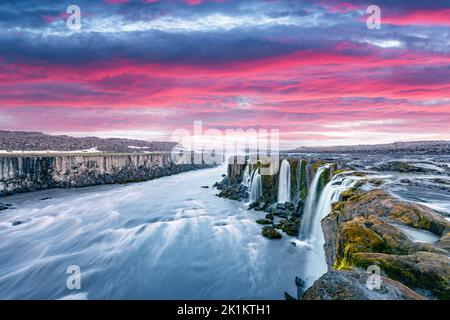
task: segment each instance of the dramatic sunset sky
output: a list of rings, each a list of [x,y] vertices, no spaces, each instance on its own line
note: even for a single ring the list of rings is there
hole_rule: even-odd
[[[280,129],[282,147],[392,142],[406,140],[450,139],[450,0],[425,1],[403,0],[356,1],[320,0],[264,0],[260,1],[206,0],[82,0],[61,1],[1,0],[0,8],[0,130],[40,131],[51,134],[88,135],[164,140],[177,128],[191,129],[195,120],[202,120],[204,127],[218,129],[249,128]],[[73,32],[66,27],[66,9],[71,3],[80,6],[82,15],[81,30]],[[366,8],[373,3],[381,7],[382,30],[369,30],[366,25]]]

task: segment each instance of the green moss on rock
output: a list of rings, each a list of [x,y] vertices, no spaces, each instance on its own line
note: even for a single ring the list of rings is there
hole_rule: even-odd
[[[255,223],[263,225],[268,225],[272,224],[272,221],[267,219],[259,219],[255,221],[257,222]]]
[[[264,226],[262,230],[262,235],[267,238],[270,239],[280,239],[282,238],[281,234],[272,227],[270,226]]]
[[[364,225],[364,220],[360,218],[348,222],[341,226],[340,239],[337,249],[338,255],[335,264],[336,269],[345,268],[352,265],[351,261],[354,254],[358,252],[379,252],[383,250],[385,245],[384,240],[375,232]]]

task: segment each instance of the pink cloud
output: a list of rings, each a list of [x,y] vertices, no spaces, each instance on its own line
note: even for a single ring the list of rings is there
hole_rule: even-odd
[[[441,10],[418,10],[404,13],[400,14],[391,14],[387,13],[386,16],[382,16],[382,22],[390,24],[403,26],[410,25],[435,25],[450,26],[450,9],[443,9]]]

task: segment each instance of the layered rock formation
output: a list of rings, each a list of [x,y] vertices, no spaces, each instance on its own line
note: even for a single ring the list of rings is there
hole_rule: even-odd
[[[316,282],[313,287],[306,293],[304,298],[314,296],[313,292],[323,290],[325,279],[333,278],[336,274],[333,270],[346,270],[351,273],[359,272],[373,265],[379,266],[383,275],[430,298],[450,299],[450,265],[448,241],[450,237],[450,223],[438,213],[424,206],[400,200],[380,189],[365,191],[359,188],[352,188],[342,195],[341,201],[333,204],[332,213],[322,220],[322,226],[325,239],[325,250],[329,272]],[[415,230],[422,230],[434,234],[439,240],[435,243],[426,243],[416,241],[402,232],[399,226],[408,226]],[[331,287],[331,281],[325,287]]]
[[[153,153],[151,154],[115,154],[93,155],[65,155],[43,156],[0,156],[0,196],[21,192],[33,191],[51,188],[59,188],[80,187],[104,184],[122,183],[144,181],[189,170],[210,167],[206,164],[176,164],[172,161],[170,153]]]

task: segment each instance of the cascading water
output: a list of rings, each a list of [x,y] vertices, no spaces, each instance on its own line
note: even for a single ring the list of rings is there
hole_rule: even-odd
[[[245,187],[249,187],[251,182],[250,170],[250,166],[247,162],[245,169],[244,170],[243,176],[242,183]]]
[[[279,177],[278,194],[278,203],[283,203],[292,201],[291,200],[291,188],[290,169],[290,165],[288,161],[287,160],[283,160],[281,164]]]
[[[295,202],[297,202],[301,198],[300,194],[302,186],[302,161],[300,160],[298,160],[296,176],[296,182],[297,180],[296,186],[296,190]]]
[[[317,206],[320,195],[319,184],[320,179],[323,174],[328,172],[324,170],[329,168],[329,165],[325,165],[318,168],[310,187],[308,193],[305,205],[300,232],[299,236],[301,240],[306,240],[311,238],[311,233],[313,229],[313,225],[315,221],[316,211]]]
[[[350,188],[357,179],[354,177],[338,177],[329,182],[324,188],[320,196],[317,206],[315,216],[312,222],[310,237],[310,241],[314,241],[323,239],[323,234],[321,228],[321,220],[327,216],[331,211],[332,203],[339,201],[341,193]],[[324,244],[322,242],[321,246]]]
[[[262,182],[260,173],[258,171],[260,170],[255,170],[253,173],[251,181],[250,190],[250,202],[254,202],[257,201],[262,194]]]
[[[332,203],[339,201],[342,192],[352,187],[358,178],[356,177],[343,177],[337,176],[325,186],[321,192],[317,190],[318,186],[319,180],[327,165],[319,168],[314,178],[308,197],[304,213],[302,226],[300,232],[300,239],[306,242],[308,250],[305,256],[305,263],[302,269],[302,277],[307,283],[308,287],[312,285],[314,281],[324,274],[327,270],[325,254],[323,246],[325,242],[321,226],[321,220],[330,214]]]

